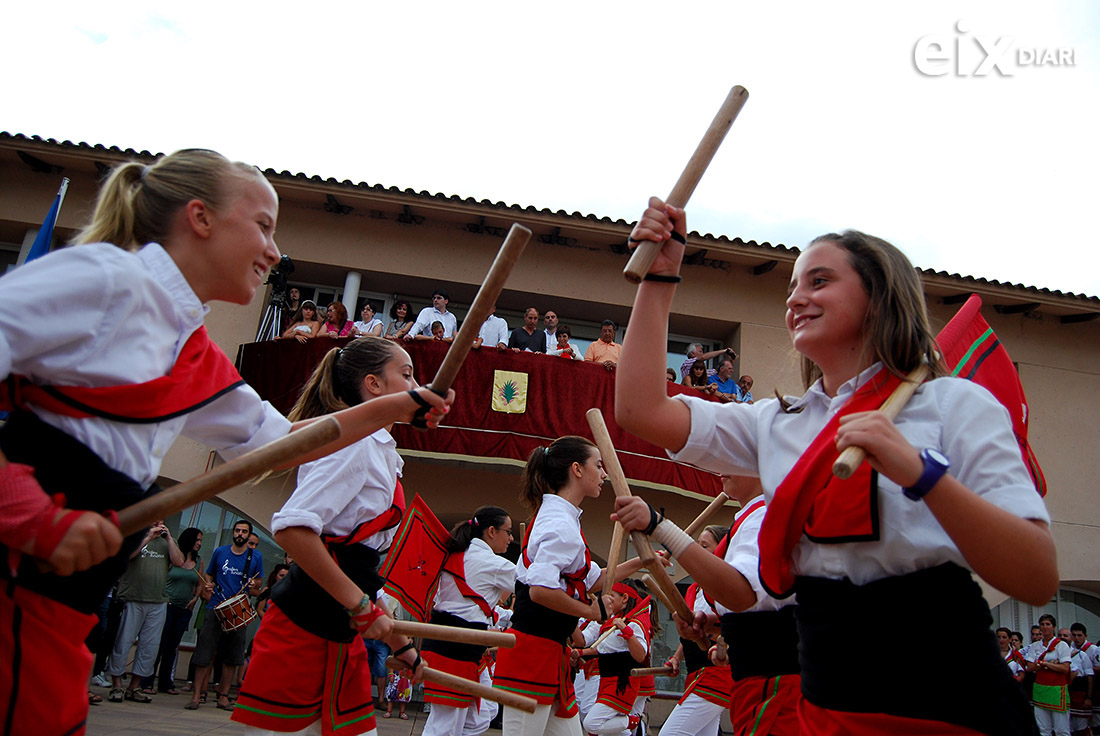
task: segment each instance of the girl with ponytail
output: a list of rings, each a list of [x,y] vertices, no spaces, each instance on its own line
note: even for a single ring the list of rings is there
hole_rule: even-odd
[[[496,603],[514,589],[516,566],[502,556],[513,539],[513,521],[505,510],[495,506],[484,506],[453,527],[447,547],[449,554],[442,573],[430,623],[484,630],[497,623]],[[461,736],[471,707],[477,708],[475,697],[432,683],[425,683],[425,699],[432,707],[423,732],[426,736]],[[481,679],[491,683],[486,669],[479,678],[479,665],[486,650],[484,646],[424,639],[423,655],[428,666],[475,681]]]
[[[20,698],[0,701],[0,720],[17,733],[76,733],[82,730],[88,704],[84,679],[91,663],[83,640],[97,620],[93,614],[123,570],[144,529],[123,540],[110,512],[133,504],[149,493],[167,450],[182,433],[231,459],[286,434],[293,426],[243,382],[224,353],[210,341],[202,324],[208,301],[247,305],[281,256],[274,240],[279,198],[260,170],[205,149],[174,152],[149,164],[128,161],[116,167],[101,188],[90,223],[75,238],[80,247],[65,247],[10,272],[0,279],[0,382],[0,410],[12,413],[0,432],[0,554],[18,566],[0,565],[0,621],[35,621],[0,640],[0,671],[11,672],[13,652],[34,651],[37,656],[23,659],[17,676],[27,683],[51,683],[49,688],[23,687]],[[317,458],[397,420],[407,420],[425,401],[437,409],[428,422],[438,422],[448,403],[426,391],[418,398],[396,395],[341,414],[342,440],[314,453]],[[28,320],[27,303],[44,305]]]
[[[407,665],[418,682],[422,672],[420,656],[406,637],[392,634],[393,622],[382,606],[374,603],[383,581],[377,572],[381,554],[387,552],[406,505],[399,478],[403,463],[390,432],[392,424],[332,454],[301,465],[292,496],[273,517],[271,527],[275,540],[294,560],[286,577],[272,588],[270,605],[253,642],[253,658],[232,718],[251,727],[271,731],[309,730],[318,718],[326,719],[325,726],[353,736],[375,730],[369,657],[363,638],[384,640]],[[411,357],[395,343],[369,336],[328,352],[314,371],[289,416],[296,421],[304,421],[415,389]]]
[[[516,647],[499,650],[494,686],[534,697],[540,705],[532,715],[504,706],[504,731],[509,734],[573,733],[579,731],[575,694],[569,674],[569,641],[581,618],[604,622],[612,611],[611,596],[596,596],[590,603],[588,591],[597,591],[604,572],[593,562],[580,527],[581,505],[586,498],[597,498],[607,477],[598,449],[590,440],[576,436],[564,436],[531,452],[521,480],[521,500],[533,513],[517,569],[516,595],[510,632],[516,634]],[[637,558],[617,566],[616,579],[623,579],[642,567]]]

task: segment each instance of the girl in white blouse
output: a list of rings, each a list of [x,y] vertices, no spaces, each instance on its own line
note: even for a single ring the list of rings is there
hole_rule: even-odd
[[[232,718],[258,729],[286,732],[308,729],[319,717],[330,721],[326,726],[347,734],[373,733],[375,727],[368,656],[363,638],[384,640],[409,666],[418,682],[422,672],[421,658],[406,637],[390,634],[393,624],[383,607],[372,602],[383,583],[377,571],[380,557],[388,548],[404,511],[404,496],[399,479],[403,463],[390,432],[391,424],[354,444],[300,467],[295,491],[272,519],[273,538],[295,560],[287,576],[272,589],[271,603],[253,643],[253,657]],[[316,368],[289,417],[297,422],[416,388],[411,357],[395,343],[370,336],[330,351]]]
[[[1030,711],[1004,667],[989,625],[991,617],[970,570],[1003,592],[1035,605],[1046,603],[1058,588],[1058,574],[1047,512],[1028,475],[1004,408],[985,389],[962,379],[941,377],[924,384],[893,423],[876,409],[894,383],[925,360],[940,371],[917,272],[901,252],[883,240],[854,231],[825,235],[812,242],[797,259],[788,291],[786,325],[803,362],[804,397],[709,406],[698,398],[666,395],[663,355],[670,307],[678,283],[686,233],[684,212],[653,197],[631,238],[662,243],[660,253],[638,290],[617,379],[616,419],[623,428],[669,450],[672,457],[720,472],[760,476],[769,508],[760,535],[760,578],[766,589],[782,597],[796,589],[803,699],[799,707],[803,733],[856,733],[902,730],[957,734],[1026,732]],[[907,630],[928,619],[953,621],[952,669],[967,672],[966,702],[930,690],[941,681],[911,672],[887,682],[862,663],[889,659],[893,646],[888,637],[863,637],[853,658],[850,638],[836,631]],[[730,570],[636,500],[616,514],[627,528],[647,528],[687,565],[728,575]],[[826,480],[831,457],[851,445],[866,449],[868,462],[848,481]],[[796,487],[783,483],[788,475],[823,479]]]

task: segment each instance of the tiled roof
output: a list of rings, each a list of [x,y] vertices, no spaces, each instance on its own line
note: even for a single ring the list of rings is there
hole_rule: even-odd
[[[275,181],[304,182],[397,195],[435,202],[452,202],[532,215],[549,216],[628,228],[633,224],[624,220],[561,210],[553,211],[549,209],[445,194],[359,182],[276,170],[269,168],[262,172]],[[1011,283],[935,270],[917,268],[923,276],[961,282],[960,289],[965,284],[986,288],[1000,288],[1053,298],[1071,299],[1100,308],[1100,297]],[[0,131],[0,140],[24,141],[52,146],[65,150],[105,152],[117,157],[154,159],[165,154],[97,144],[78,143]],[[780,244],[760,243],[720,235],[704,234],[693,231],[690,235],[695,246],[700,241],[743,248],[760,249],[763,255],[770,253],[795,255],[800,252],[798,248]]]

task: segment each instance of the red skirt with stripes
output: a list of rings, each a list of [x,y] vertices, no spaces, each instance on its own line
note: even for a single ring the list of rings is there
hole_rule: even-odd
[[[292,622],[275,604],[271,604],[253,641],[252,659],[231,719],[258,728],[281,732],[299,731],[320,718],[324,736],[356,736],[376,729],[371,688],[372,680],[366,648],[359,636],[346,643],[332,642],[307,632]]]
[[[801,680],[800,675],[781,675],[769,677],[754,676],[734,681],[730,696],[730,711],[733,733],[737,736],[798,736],[805,731],[800,731],[799,705],[802,701],[800,688]]]
[[[730,708],[731,695],[734,685],[731,672],[729,666],[706,666],[697,670],[688,676],[684,693],[679,701],[681,705],[689,695],[694,694],[713,704],[726,708]]]
[[[422,651],[422,657],[426,666],[475,682],[479,682],[479,664],[450,658],[433,651]],[[469,694],[460,692],[437,683],[424,681],[424,700],[429,703],[459,708],[465,708],[476,702],[480,708],[480,699]]]
[[[918,718],[912,718],[876,713],[863,713],[836,711],[817,706],[799,697],[798,714],[802,734],[806,736],[853,736],[890,734],[890,736],[981,736],[981,732],[944,722]]]
[[[558,701],[560,705],[554,716],[561,718],[571,718],[578,713],[567,647],[555,641],[509,629],[507,633],[515,634],[516,640],[515,648],[498,648],[493,686],[535,699],[539,705],[548,705]]]

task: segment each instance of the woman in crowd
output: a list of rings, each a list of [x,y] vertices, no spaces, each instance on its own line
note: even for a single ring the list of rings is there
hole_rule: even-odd
[[[691,366],[687,375],[682,379],[681,384],[685,386],[690,386],[702,392],[713,395],[717,393],[717,385],[712,383],[708,383],[708,378],[706,362],[702,360],[697,359]]]
[[[322,327],[322,333],[331,338],[358,337],[358,332],[354,324],[348,317],[347,310],[341,302],[332,302],[326,309],[326,320]]]
[[[169,567],[166,591],[169,598],[156,666],[158,692],[174,695],[179,694],[174,685],[174,673],[178,647],[190,621],[196,604],[201,600],[201,583],[196,572],[202,569],[201,557],[198,553],[201,548],[203,537],[202,531],[197,528],[191,527],[181,532],[176,541],[184,556],[184,565]],[[143,684],[151,687],[153,678],[149,677]]]
[[[672,667],[672,676],[677,676],[682,668],[686,672],[685,692],[661,728],[663,736],[709,736],[717,732],[722,713],[729,709],[733,684],[729,666],[715,666],[708,658],[708,652],[693,640],[681,637],[679,647],[665,664]],[[697,540],[700,547],[713,554],[717,554],[718,546],[729,534],[730,528],[712,525],[702,531]],[[693,582],[686,591],[685,598],[692,611],[707,613],[714,611],[697,584]]]
[[[303,343],[307,340],[317,335],[323,322],[319,318],[315,302],[306,299],[292,317],[290,326],[281,335],[281,339],[293,338]]]
[[[494,506],[485,506],[476,510],[470,518],[459,523],[452,529],[447,548],[449,554],[440,581],[431,616],[431,623],[475,629],[486,630],[498,620],[493,606],[515,588],[516,566],[502,556],[513,539],[511,518],[505,510]],[[432,705],[423,733],[427,736],[461,736],[469,707],[475,701],[474,697],[434,683],[426,683],[424,700]],[[475,681],[479,679],[479,665],[486,650],[484,646],[424,639],[423,656],[428,666]]]
[[[516,647],[498,649],[494,686],[535,698],[539,705],[533,715],[505,705],[502,729],[511,736],[531,736],[535,734],[574,734],[579,728],[575,698],[569,671],[568,643],[581,617],[602,622],[608,619],[610,596],[598,596],[590,603],[587,592],[598,590],[603,572],[592,560],[580,526],[581,505],[586,498],[598,498],[606,476],[598,449],[590,440],[575,436],[565,436],[531,451],[521,482],[521,500],[535,515],[528,527],[517,572],[511,631],[517,637]],[[618,565],[615,576],[621,580],[641,568],[638,558]]]
[[[405,331],[411,327],[413,321],[411,304],[407,300],[399,299],[391,307],[389,314],[391,320],[385,331],[384,337],[388,339],[397,339],[400,332]]]
[[[193,149],[167,155],[152,163],[128,162],[115,167],[99,193],[90,224],[76,236],[80,247],[62,249],[12,271],[0,280],[0,378],[19,385],[0,394],[16,404],[0,435],[0,543],[10,563],[19,564],[0,591],[0,691],[20,693],[19,699],[0,699],[0,720],[17,733],[81,733],[88,708],[85,681],[92,660],[83,640],[96,621],[94,614],[145,533],[143,529],[123,540],[109,513],[139,501],[158,477],[163,448],[183,433],[231,459],[286,434],[293,426],[243,382],[201,325],[207,301],[248,304],[280,256],[274,237],[278,208],[276,192],[256,167],[232,162],[212,151]],[[426,389],[416,397],[400,396],[338,415],[342,439],[310,454],[319,457],[396,420],[408,420],[424,401],[435,406],[428,423],[438,422],[448,405]],[[27,318],[25,305],[33,301],[50,305],[36,320]],[[14,666],[16,651],[36,652]]]
[[[352,736],[373,731],[375,723],[368,655],[362,638],[383,640],[420,680],[421,657],[406,637],[391,634],[393,622],[381,605],[373,604],[382,583],[377,570],[381,552],[387,551],[405,506],[399,478],[403,462],[397,452],[390,425],[333,454],[302,465],[291,497],[271,520],[275,540],[294,560],[286,579],[272,589],[271,601],[253,643],[253,658],[232,718],[253,728],[279,732],[303,732],[319,719],[325,719],[321,727]],[[416,388],[411,358],[396,344],[369,336],[328,352],[313,373],[289,416],[294,421],[307,420]]]
[[[355,322],[355,327],[360,337],[372,336],[381,338],[383,330],[383,323],[376,316],[373,306],[368,301],[364,303],[361,312],[361,321]]]
[[[1048,514],[1025,468],[1004,407],[986,390],[964,379],[940,377],[923,384],[893,423],[876,408],[922,360],[939,367],[918,274],[902,253],[885,241],[855,231],[820,236],[795,261],[787,302],[786,324],[795,349],[802,355],[805,396],[721,405],[690,396],[667,397],[662,378],[669,311],[679,278],[685,231],[684,212],[653,197],[631,238],[661,242],[661,251],[638,289],[618,375],[615,417],[622,428],[669,450],[672,458],[720,472],[758,475],[769,501],[759,537],[759,581],[776,596],[797,595],[799,649],[802,683],[799,718],[802,733],[1031,733],[1031,710],[1003,663],[990,627],[991,615],[970,570],[1013,597],[1039,606],[1048,601],[1059,585]],[[888,679],[867,662],[888,662],[897,650],[891,637],[862,637],[856,657],[842,631],[917,631],[930,620],[952,621],[951,669],[967,673],[966,699],[942,697],[940,681],[919,668],[895,668]],[[637,499],[618,499],[618,517],[627,529],[648,529],[685,565],[702,566],[712,556]],[[831,467],[839,452],[852,445],[866,449],[867,461],[845,482],[831,477]]]
[[[1022,683],[1026,673],[1026,667],[1023,656],[1018,649],[1012,648],[1011,639],[1012,632],[1007,627],[1001,627],[996,629],[996,634],[1002,655],[1012,675],[1016,681]]]

